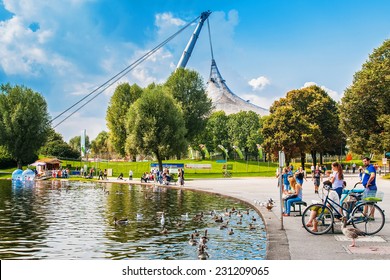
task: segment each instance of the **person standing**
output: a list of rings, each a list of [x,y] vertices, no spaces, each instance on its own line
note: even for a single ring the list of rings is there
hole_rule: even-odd
[[[305,179],[307,181],[306,177],[306,173],[303,169],[303,167],[299,167],[299,168],[295,173],[296,180],[300,186],[303,186],[303,180]]]
[[[355,174],[356,168],[356,163],[353,163],[352,166],[352,170],[353,174]]]
[[[178,173],[179,180],[180,186],[184,186],[184,170],[181,168],[179,168]]]
[[[312,179],[314,182],[315,193],[318,194],[318,191],[320,184],[322,173],[319,166],[318,164],[313,172],[313,177]]]
[[[129,180],[132,180],[133,178],[133,172],[131,169],[129,172]]]
[[[376,170],[374,166],[370,163],[370,158],[366,157],[364,158],[363,159],[363,164],[365,168],[364,171],[362,178],[362,183],[365,189],[362,197],[366,196],[366,197],[370,196],[375,196],[377,191],[376,180]],[[367,215],[368,208],[370,208],[370,212],[369,216],[374,219],[374,214],[375,208],[371,207],[367,207],[367,204],[364,208],[363,213],[365,215]]]
[[[102,181],[103,179],[104,181],[103,172],[100,168],[98,180],[102,179]]]
[[[366,195],[369,191],[371,192],[375,192],[377,191],[376,180],[376,170],[374,166],[370,163],[370,158],[366,157],[364,158],[363,159],[363,164],[365,168],[363,174],[362,179],[362,183],[365,188],[365,191]]]
[[[339,194],[339,199],[341,199],[341,197],[343,189],[343,184],[344,178],[342,165],[341,164],[337,162],[333,162],[332,164],[332,168],[333,172],[331,178],[330,177],[330,181],[332,184],[332,189],[337,192],[338,196]]]
[[[288,177],[293,175],[290,169],[288,168],[290,167],[287,167],[283,168],[282,178],[283,184],[283,191],[284,193],[290,191],[290,181],[289,183]]]

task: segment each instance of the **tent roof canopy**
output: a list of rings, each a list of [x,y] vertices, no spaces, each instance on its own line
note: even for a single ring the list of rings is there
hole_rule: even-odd
[[[48,164],[53,165],[60,164],[62,161],[56,158],[43,158],[38,160],[32,164],[30,165],[35,166],[43,166]]]

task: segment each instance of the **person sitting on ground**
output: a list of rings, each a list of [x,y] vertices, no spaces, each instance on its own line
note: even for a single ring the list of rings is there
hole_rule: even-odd
[[[144,172],[141,178],[141,184],[143,182],[147,183],[148,181],[148,174],[145,172]]]
[[[123,173],[120,173],[120,174],[117,179],[119,180],[123,180]]]
[[[297,181],[295,177],[295,176],[290,175],[288,178],[292,191],[289,196],[285,197],[284,202],[284,212],[283,216],[290,216],[290,209],[293,202],[302,201],[302,187]]]

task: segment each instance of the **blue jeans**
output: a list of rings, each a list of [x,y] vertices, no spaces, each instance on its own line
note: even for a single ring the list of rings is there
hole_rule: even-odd
[[[298,197],[294,198],[291,198],[287,200],[284,201],[285,212],[286,214],[290,214],[290,210],[291,206],[292,203],[298,201],[302,201],[302,198]]]
[[[343,193],[343,189],[344,188],[340,187],[332,190],[336,191],[339,197],[339,199],[341,199],[342,191]]]

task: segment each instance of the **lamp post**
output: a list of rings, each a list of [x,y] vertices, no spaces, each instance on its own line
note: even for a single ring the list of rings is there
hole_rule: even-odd
[[[281,214],[280,212],[281,218],[281,230],[285,229],[284,228],[283,223],[283,196],[282,198],[283,192],[283,179],[282,174],[283,168],[285,164],[285,155],[283,151],[279,151],[279,176],[278,181],[280,193],[280,202]]]

